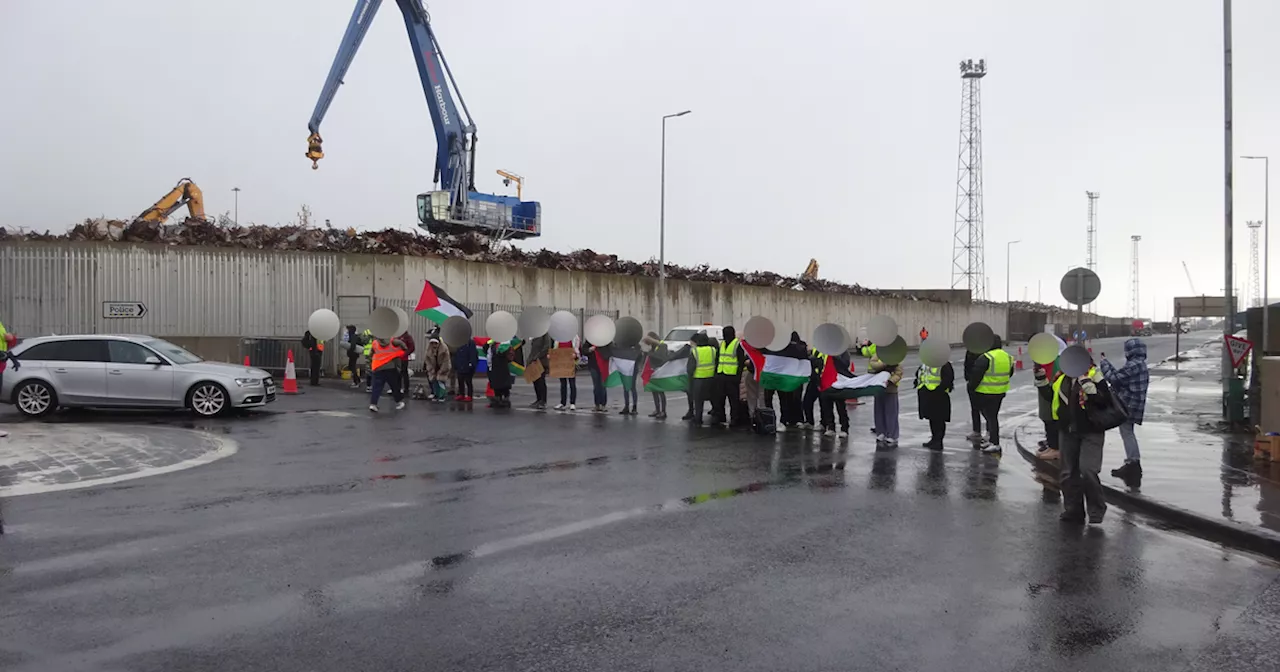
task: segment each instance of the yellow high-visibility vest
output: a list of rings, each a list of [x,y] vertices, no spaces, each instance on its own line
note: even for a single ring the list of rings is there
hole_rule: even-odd
[[[1013,357],[1003,350],[993,350],[982,355],[988,359],[988,365],[981,381],[975,392],[982,394],[1004,394],[1008,392],[1010,385],[1010,379],[1013,372],[1014,362]]]
[[[696,367],[694,375],[695,379],[713,378],[716,368],[716,357],[715,348],[708,346],[699,346],[694,348],[694,353],[696,360]]]
[[[932,391],[936,389],[940,386],[942,379],[940,372],[940,367],[926,367],[922,368],[918,387]]]
[[[1052,386],[1053,392],[1053,396],[1051,408],[1052,417],[1056,422],[1059,418],[1059,411],[1061,402],[1065,400],[1062,390],[1062,385],[1067,376],[1059,375]],[[1091,367],[1084,378],[1092,378],[1096,372],[1096,367]]]
[[[719,360],[716,373],[728,375],[737,375],[739,367],[737,357],[737,351],[739,344],[739,339],[736,338],[720,349]]]
[[[877,348],[875,344],[871,344],[860,349],[862,356],[869,358],[874,358],[877,352]]]
[[[0,352],[6,352],[8,349],[8,345],[6,336],[7,332],[2,322],[0,322]]]

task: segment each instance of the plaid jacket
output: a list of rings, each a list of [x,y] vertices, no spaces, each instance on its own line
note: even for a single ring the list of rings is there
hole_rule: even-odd
[[[1118,370],[1106,359],[1101,361],[1100,368],[1113,393],[1117,395],[1128,412],[1130,421],[1136,424],[1143,424],[1146,402],[1149,385],[1149,373],[1147,363],[1147,349],[1144,343],[1136,338],[1130,338],[1125,343],[1126,363]]]

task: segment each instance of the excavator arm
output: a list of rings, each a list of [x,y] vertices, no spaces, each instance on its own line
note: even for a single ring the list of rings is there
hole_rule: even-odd
[[[205,216],[202,193],[198,186],[188,178],[182,178],[170,191],[149,208],[139,215],[137,221],[142,221],[162,223],[175,211],[184,205],[188,206],[190,217],[203,220]]]

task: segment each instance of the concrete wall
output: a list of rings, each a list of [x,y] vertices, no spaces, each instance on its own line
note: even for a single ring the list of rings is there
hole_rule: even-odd
[[[0,243],[0,320],[19,334],[141,332],[177,340],[212,358],[232,359],[241,338],[292,340],[300,338],[310,311],[324,306],[337,310],[345,323],[362,324],[373,306],[390,304],[412,309],[426,279],[434,282],[477,312],[473,322],[480,333],[489,311],[534,305],[577,311],[584,316],[598,312],[636,317],[656,332],[659,301],[665,303],[666,328],[681,324],[743,324],[751,315],[765,315],[807,337],[820,322],[836,322],[854,333],[878,313],[895,318],[908,345],[917,345],[919,328],[957,343],[966,324],[984,320],[999,332],[1005,327],[1004,306],[896,299],[671,280],[660,298],[655,278],[537,269],[433,258],[244,250],[101,243]],[[147,305],[147,315],[138,319],[104,319],[101,314],[103,301],[140,301]],[[425,331],[425,321],[410,327]]]

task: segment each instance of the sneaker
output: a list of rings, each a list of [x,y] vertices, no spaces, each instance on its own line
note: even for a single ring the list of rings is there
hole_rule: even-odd
[[[815,426],[811,423],[806,422],[800,424],[798,428],[808,431],[815,430]]]
[[[842,430],[837,430],[835,434],[837,438],[845,438],[849,436],[847,430],[840,429]]]
[[[4,430],[0,430],[0,438],[6,438],[9,436],[9,432],[8,432]]]
[[[399,401],[401,402],[397,402],[395,406],[395,410],[402,410],[404,409],[406,405],[404,401]],[[439,400],[442,401],[444,400]]]
[[[925,443],[924,446],[930,450],[937,451],[942,451],[944,448],[942,441],[931,441]]]
[[[631,410],[627,407],[625,407],[619,411],[620,416],[621,415],[629,415]]]
[[[886,438],[884,442],[886,446],[893,448],[898,447],[899,443],[898,439]]]
[[[880,433],[876,434],[876,443],[885,443],[888,439],[886,435]]]
[[[659,414],[660,413],[656,410],[652,412],[646,417],[655,418],[659,415]]]
[[[686,413],[685,415],[681,417],[681,420],[687,421],[689,420],[693,417],[691,413]]]
[[[473,397],[470,395],[465,395],[462,400],[465,402],[473,402]]]
[[[655,419],[661,420],[665,420],[669,416],[664,412],[663,412],[656,414]]]
[[[988,454],[995,454],[997,455],[1002,454],[1002,447],[998,444],[989,444],[982,447],[982,452]]]
[[[966,437],[967,440],[974,441],[982,440],[983,439],[982,435],[978,432],[970,432]]]
[[[780,434],[788,431],[788,426],[780,424],[776,426],[776,432]]]
[[[1060,515],[1059,520],[1066,523],[1079,524],[1083,524],[1086,519],[1084,514],[1070,511],[1065,511]]]
[[[975,443],[975,449],[985,449],[991,445],[990,441],[984,437],[980,437]]]
[[[376,413],[379,411],[378,406],[374,404],[370,404],[368,408],[369,408],[369,411]]]
[[[576,411],[576,404],[571,404],[567,407],[569,411]]]
[[[837,435],[834,429],[827,429],[821,434],[825,437],[836,437]]]
[[[562,403],[561,404],[557,404],[554,408],[554,410],[560,411],[564,411],[566,409],[566,405]]]
[[[1095,514],[1090,514],[1088,517],[1088,523],[1092,525],[1101,524],[1105,514],[1105,510],[1103,513]]]

